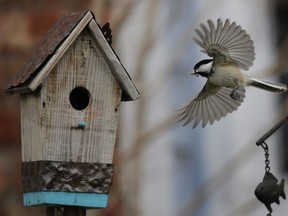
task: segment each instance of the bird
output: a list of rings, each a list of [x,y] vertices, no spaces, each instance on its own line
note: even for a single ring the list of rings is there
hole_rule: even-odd
[[[206,53],[210,58],[202,60],[195,64],[194,69],[191,74],[197,77],[200,76],[207,79],[206,83],[198,95],[184,107],[177,111],[181,112],[178,115],[179,121],[184,121],[184,126],[194,121],[193,128],[197,127],[202,121],[202,129],[209,123],[212,125],[215,121],[218,121],[229,113],[237,110],[244,100],[246,91],[244,87],[251,86],[256,87],[268,91],[278,93],[287,91],[287,85],[285,84],[267,81],[263,81],[249,76],[245,72],[252,66],[255,59],[255,52],[254,43],[249,34],[239,25],[227,19],[223,22],[219,17],[215,25],[213,21],[209,19],[206,25],[202,23],[196,30],[197,37],[194,37],[195,42],[203,49],[202,52]]]

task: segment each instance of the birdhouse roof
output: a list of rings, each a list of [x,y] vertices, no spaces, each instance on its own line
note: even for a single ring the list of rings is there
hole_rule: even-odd
[[[84,29],[88,28],[101,53],[106,60],[115,78],[123,91],[122,99],[128,101],[138,99],[139,94],[129,75],[125,69],[117,56],[105,38],[91,11],[84,11],[80,12],[77,12],[60,17],[51,27],[46,35],[34,50],[28,62],[27,61],[4,90],[5,92],[12,93],[19,93],[21,94],[34,92],[40,85],[75,40]]]

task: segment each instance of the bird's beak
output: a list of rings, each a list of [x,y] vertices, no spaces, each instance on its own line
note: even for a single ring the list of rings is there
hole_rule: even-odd
[[[198,75],[195,71],[194,69],[191,73],[191,75],[194,75],[198,77]]]

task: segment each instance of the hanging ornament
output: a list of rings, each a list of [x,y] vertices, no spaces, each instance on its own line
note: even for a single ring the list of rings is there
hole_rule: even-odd
[[[270,171],[269,149],[269,148],[266,142],[264,141],[267,139],[286,122],[288,118],[288,115],[281,119],[278,123],[259,139],[256,144],[264,149],[265,155],[265,172],[264,177],[261,183],[259,183],[255,190],[255,194],[258,200],[262,202],[265,205],[269,212],[266,216],[271,216],[273,211],[272,207],[271,206],[272,203],[280,204],[280,197],[281,197],[286,200],[286,195],[284,191],[284,187],[285,181],[283,178],[278,184],[278,180]]]
[[[279,184],[278,185],[278,181],[276,177],[270,172],[270,168],[269,163],[270,165],[269,156],[269,150],[268,146],[264,141],[261,145],[263,148],[265,152],[265,162],[266,166],[265,167],[265,174],[262,182],[257,186],[255,190],[255,194],[259,201],[261,201],[267,208],[269,212],[268,216],[269,215],[271,215],[272,211],[273,211],[271,205],[272,203],[276,203],[279,205],[280,203],[280,199],[279,201],[280,195],[283,199],[287,199],[284,190],[284,184],[285,182],[283,178]]]

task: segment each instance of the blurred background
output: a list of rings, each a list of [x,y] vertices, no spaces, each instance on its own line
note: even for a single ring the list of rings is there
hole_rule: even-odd
[[[287,84],[288,51],[288,2],[284,0],[173,0],[61,0],[0,0],[0,89],[3,89],[10,79],[27,59],[32,50],[54,21],[62,14],[87,9],[93,11],[99,24],[110,21],[113,37],[113,47],[141,93],[141,98],[135,102],[121,103],[121,116],[115,154],[115,174],[107,208],[100,210],[88,210],[86,215],[93,216],[219,216],[267,215],[267,208],[257,200],[254,194],[255,187],[261,182],[265,172],[264,153],[263,149],[254,143],[286,113],[287,105],[287,94],[279,95],[248,87],[245,101],[238,110],[211,126],[193,129],[190,125],[184,127],[174,119],[175,111],[183,106],[197,95],[205,82],[205,79],[190,76],[194,64],[206,57],[193,40],[195,27],[209,19],[228,18],[240,25],[248,32],[254,41],[256,52],[256,59],[253,66],[249,71],[249,75],[264,79],[281,81]],[[37,207],[23,207],[21,188],[21,152],[19,102],[19,95],[7,95],[0,91],[0,216],[31,216],[43,214],[44,209]],[[267,140],[270,150],[271,171],[279,179],[287,177],[288,165],[288,124]],[[281,205],[272,204],[273,215],[287,215],[288,203],[281,198]]]

